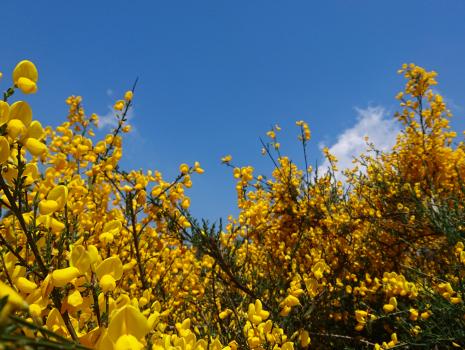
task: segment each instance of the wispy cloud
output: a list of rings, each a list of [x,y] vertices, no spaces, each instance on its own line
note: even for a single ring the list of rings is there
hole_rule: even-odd
[[[102,115],[98,114],[99,120],[98,128],[101,129],[107,129],[116,127],[118,124],[117,114],[113,107],[114,106],[109,105],[107,113]],[[130,108],[127,113],[126,117],[129,121],[134,118],[134,112],[132,108]]]
[[[357,121],[355,125],[343,131],[337,138],[335,143],[329,146],[323,144],[319,147],[328,147],[330,152],[338,159],[338,169],[342,170],[353,167],[353,159],[367,150],[367,143],[364,138],[368,136],[368,141],[374,144],[377,150],[384,151],[389,150],[395,143],[397,135],[400,129],[395,119],[387,116],[386,109],[380,106],[375,107],[356,108],[357,116]],[[318,170],[325,173],[330,163],[326,160]]]
[[[135,114],[133,108],[130,108],[126,114],[131,130],[128,134],[124,134],[123,141],[124,145],[123,149],[123,160],[135,167],[140,167],[142,161],[140,156],[145,150],[146,139],[140,133],[134,122]],[[118,113],[109,104],[107,113],[103,115],[98,115],[99,119],[98,129],[104,133],[118,126],[118,119],[116,115]]]

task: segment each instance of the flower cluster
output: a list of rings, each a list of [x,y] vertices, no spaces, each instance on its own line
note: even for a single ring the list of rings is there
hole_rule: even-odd
[[[13,70],[11,85],[4,93],[0,106],[0,348],[40,349],[57,348],[75,349],[272,350],[351,348],[441,348],[465,346],[465,285],[465,231],[462,220],[465,213],[465,145],[449,127],[450,114],[442,97],[432,87],[437,84],[435,73],[409,63],[400,70],[407,82],[404,91],[397,95],[401,109],[395,116],[403,128],[393,148],[383,153],[367,142],[367,149],[344,174],[337,174],[337,159],[327,150],[323,151],[331,167],[323,173],[310,167],[306,149],[311,139],[310,127],[303,121],[296,122],[304,157],[301,163],[281,153],[278,124],[267,132],[268,142],[262,140],[263,154],[271,159],[275,167],[269,175],[260,175],[252,166],[235,166],[230,154],[220,160],[231,168],[237,192],[238,215],[216,224],[194,218],[189,211],[191,200],[188,194],[195,176],[205,172],[199,163],[180,163],[177,177],[168,181],[157,169],[124,171],[121,166],[124,134],[131,131],[127,115],[132,106],[135,89],[125,92],[114,104],[116,126],[107,134],[97,131],[98,115],[86,115],[81,96],[71,96],[66,100],[69,110],[66,121],[56,127],[44,127],[34,118],[29,103],[15,97],[38,92],[38,71],[32,62],[24,60]]]

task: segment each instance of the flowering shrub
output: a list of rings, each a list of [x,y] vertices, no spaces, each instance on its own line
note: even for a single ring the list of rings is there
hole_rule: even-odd
[[[441,348],[465,346],[464,276],[465,272],[464,205],[465,143],[456,141],[456,135],[449,127],[450,114],[442,97],[432,90],[436,75],[410,63],[400,70],[407,80],[405,91],[397,95],[401,109],[395,116],[403,127],[392,150],[383,153],[367,143],[367,152],[357,159],[353,169],[345,170],[345,184],[336,178],[337,160],[326,150],[331,167],[322,175],[308,166],[306,147],[312,135],[306,122],[297,121],[305,164],[303,170],[280,152],[279,125],[269,131],[262,150],[276,166],[269,176],[255,174],[252,166],[234,166],[231,155],[221,160],[233,169],[240,213],[217,226],[193,218],[189,212],[190,200],[186,192],[192,185],[191,176],[204,173],[199,163],[181,164],[175,180],[165,180],[159,171],[125,171],[119,165],[123,150],[123,134],[130,131],[126,116],[132,105],[134,88],[113,104],[118,120],[117,128],[100,140],[93,134],[99,117],[85,114],[80,96],[69,96],[67,121],[55,128],[45,127],[32,117],[32,109],[26,101],[12,101],[17,95],[37,93],[38,73],[33,63],[23,60],[14,69],[12,86],[5,91],[0,106],[0,197],[1,209],[0,236],[0,346],[5,349],[153,349],[190,350],[375,348]]]

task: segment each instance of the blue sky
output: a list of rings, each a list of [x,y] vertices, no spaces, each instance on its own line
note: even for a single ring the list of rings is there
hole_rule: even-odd
[[[313,137],[310,152],[311,162],[322,161],[319,145],[326,144],[347,160],[359,148],[353,146],[361,134],[374,132],[373,139],[382,145],[389,145],[397,128],[389,119],[397,107],[394,97],[404,84],[403,79],[395,73],[403,62],[413,62],[439,72],[439,89],[451,103],[454,114],[453,124],[459,131],[465,128],[463,117],[465,105],[465,2],[461,0],[435,1],[254,1],[197,0],[193,1],[12,1],[2,3],[2,43],[0,51],[0,71],[6,73],[0,88],[5,88],[9,73],[19,60],[27,58],[35,62],[40,72],[39,93],[28,98],[38,119],[44,124],[57,125],[65,119],[67,109],[64,100],[71,94],[82,94],[87,112],[108,115],[109,106],[129,88],[137,76],[140,80],[136,93],[133,124],[137,130],[127,139],[124,162],[126,168],[159,169],[167,179],[175,177],[179,163],[200,161],[206,171],[204,175],[195,177],[191,193],[193,214],[214,220],[235,212],[235,186],[230,169],[220,164],[222,155],[232,154],[236,165],[254,165],[258,172],[268,173],[272,164],[260,154],[260,139],[275,122],[282,126],[283,151],[297,161],[302,160],[294,121],[304,118],[310,125]]]

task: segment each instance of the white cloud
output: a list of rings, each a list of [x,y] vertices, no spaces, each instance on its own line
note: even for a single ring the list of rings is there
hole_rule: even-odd
[[[100,129],[104,129],[113,128],[117,126],[118,125],[117,112],[117,111],[114,110],[113,106],[109,105],[107,113],[103,115],[98,115],[99,120],[98,127]],[[127,120],[129,121],[134,118],[134,113],[132,108],[129,108],[129,109],[126,115]]]
[[[382,151],[388,151],[395,143],[396,137],[400,129],[395,119],[387,115],[386,110],[380,106],[375,107],[369,107],[365,109],[357,108],[355,109],[358,115],[356,125],[345,130],[337,137],[336,141],[333,145],[329,146],[322,144],[320,148],[328,147],[331,154],[335,156],[338,160],[338,169],[342,170],[353,167],[353,159],[367,150],[367,143],[364,138],[368,136],[368,142],[373,143],[376,149]],[[325,173],[330,163],[326,160],[319,168],[319,172]]]

